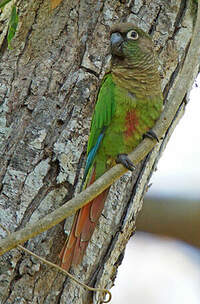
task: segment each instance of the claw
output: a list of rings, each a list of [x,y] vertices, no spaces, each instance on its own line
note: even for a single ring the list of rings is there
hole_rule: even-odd
[[[129,159],[127,154],[118,154],[116,161],[116,163],[120,163],[126,168],[131,171],[135,170],[135,167],[132,161]]]
[[[159,142],[159,140],[155,132],[151,130],[147,131],[143,136],[143,139],[146,137],[150,139],[155,140],[158,142]]]

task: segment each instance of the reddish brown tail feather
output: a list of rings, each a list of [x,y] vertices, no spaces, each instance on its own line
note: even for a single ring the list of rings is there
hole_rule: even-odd
[[[60,254],[61,263],[61,267],[67,271],[73,265],[77,265],[81,263],[84,254],[90,239],[93,233],[98,220],[102,212],[106,198],[110,189],[108,188],[99,195],[85,206],[79,210],[77,212],[75,216],[71,232],[69,237],[62,250]]]

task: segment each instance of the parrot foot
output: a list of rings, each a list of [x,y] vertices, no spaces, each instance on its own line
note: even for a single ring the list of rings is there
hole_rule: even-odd
[[[148,138],[153,140],[157,140],[155,141],[159,142],[159,140],[155,132],[151,130],[147,131],[143,136],[143,139],[147,137]]]
[[[116,161],[116,163],[120,163],[126,168],[131,171],[135,170],[135,167],[132,161],[129,159],[127,154],[118,154]]]

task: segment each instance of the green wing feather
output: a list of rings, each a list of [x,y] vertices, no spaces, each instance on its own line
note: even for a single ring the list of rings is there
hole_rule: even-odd
[[[108,127],[112,119],[113,115],[115,111],[115,99],[114,97],[115,85],[112,79],[112,75],[109,73],[110,74],[106,74],[103,80],[99,91],[96,105],[92,120],[90,134],[88,142],[87,153],[88,153],[88,155],[92,148],[96,145],[98,138],[103,131]]]
[[[90,134],[88,142],[87,153],[87,159],[83,179],[81,189],[85,183],[85,181],[87,185],[87,179],[89,174],[88,174],[91,168],[103,137],[106,129],[110,124],[115,111],[115,99],[114,97],[115,85],[112,79],[112,75],[109,73],[104,76],[98,95],[96,104],[95,109],[92,120]]]

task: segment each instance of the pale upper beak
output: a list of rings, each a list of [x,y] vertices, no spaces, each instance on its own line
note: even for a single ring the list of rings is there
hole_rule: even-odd
[[[122,35],[118,32],[114,32],[116,33],[112,33],[111,36],[110,40],[111,44],[111,53],[114,55],[118,56],[123,57],[123,43],[124,41]]]

